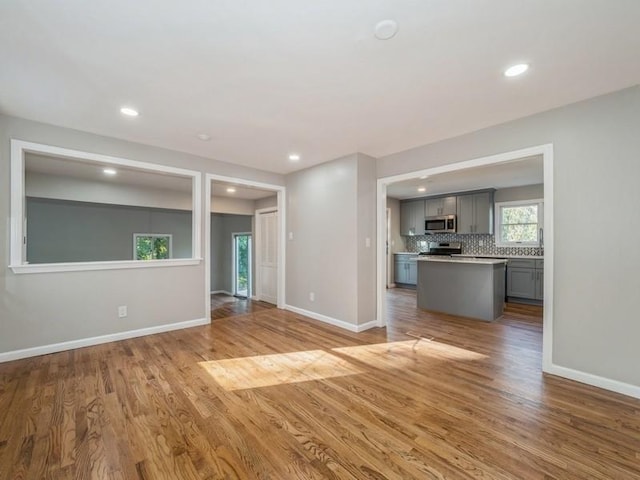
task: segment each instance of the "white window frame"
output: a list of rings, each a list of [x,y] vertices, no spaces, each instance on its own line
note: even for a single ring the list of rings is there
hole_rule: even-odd
[[[11,209],[10,269],[17,274],[124,269],[137,268],[172,267],[201,264],[201,254],[202,194],[201,173],[196,171],[137,161],[105,155],[69,149],[15,139],[11,139]],[[88,162],[94,162],[104,165],[125,166],[155,172],[190,177],[192,184],[192,257],[183,259],[171,259],[142,261],[132,260],[77,262],[30,264],[26,261],[25,177],[25,153],[32,153]]]
[[[523,200],[499,202],[495,202],[495,245],[498,247],[520,247],[525,248],[538,247],[542,247],[543,236],[541,235],[544,222],[544,199],[531,199],[529,200]],[[537,224],[538,234],[538,241],[532,242],[505,242],[501,240],[502,222],[502,207],[510,207],[527,206],[530,205],[538,205],[538,219]]]
[[[133,233],[133,249],[132,256],[133,260],[138,261],[142,261],[147,262],[153,260],[138,260],[136,255],[137,251],[137,239],[140,237],[151,237],[155,238],[159,237],[164,238],[168,237],[169,241],[169,255],[168,259],[173,259],[173,254],[172,250],[173,246],[173,234],[145,233]]]

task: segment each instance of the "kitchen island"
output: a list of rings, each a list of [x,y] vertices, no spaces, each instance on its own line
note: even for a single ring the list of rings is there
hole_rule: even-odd
[[[505,295],[505,268],[507,260],[503,259],[435,257],[424,256],[418,259],[417,298],[418,307],[428,310],[487,321],[492,321],[500,317],[503,311]]]

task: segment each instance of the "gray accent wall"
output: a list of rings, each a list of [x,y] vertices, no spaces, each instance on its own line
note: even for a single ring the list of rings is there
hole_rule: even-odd
[[[525,200],[542,199],[544,196],[544,184],[536,184],[534,185],[530,185],[507,188],[497,189],[494,194],[494,202],[519,201]]]
[[[232,272],[233,268],[233,250],[232,237],[233,233],[241,233],[252,232],[253,228],[253,217],[246,215],[222,214],[215,213],[211,215],[211,291],[224,291],[233,294]]]
[[[16,274],[9,268],[10,166],[10,138],[170,166],[279,185],[284,185],[284,176],[215,160],[17,118],[0,115],[0,215],[3,219],[0,225],[0,353],[146,328],[209,317],[205,307],[205,268],[203,260],[198,265],[114,270],[21,274]],[[119,319],[116,310],[121,305],[128,305],[128,317]],[[205,221],[203,200],[202,226]],[[204,230],[200,240],[204,246]]]
[[[637,294],[640,290],[640,277],[636,271],[640,263],[640,250],[634,243],[640,236],[640,215],[635,211],[640,203],[640,190],[637,185],[640,174],[640,137],[638,131],[640,120],[640,86],[584,101],[450,139],[379,158],[377,176],[384,177],[551,143],[554,150],[554,254],[553,363],[559,366],[640,387],[637,340],[640,336],[640,322],[638,316]],[[594,243],[594,234],[607,235],[612,241]]]
[[[172,234],[172,258],[191,258],[192,240],[192,213],[186,211],[69,201],[35,198],[27,198],[26,206],[27,226],[27,262],[32,263],[50,263],[128,260],[134,259],[133,250],[133,234],[138,233]]]

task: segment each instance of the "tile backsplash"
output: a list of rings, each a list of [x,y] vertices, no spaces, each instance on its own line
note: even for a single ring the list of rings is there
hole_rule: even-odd
[[[419,252],[427,249],[428,242],[462,242],[462,254],[481,255],[511,255],[540,256],[544,255],[544,248],[530,247],[497,247],[495,244],[495,236],[490,234],[467,234],[463,235],[453,234],[434,234],[430,235],[404,236],[405,248],[406,252]],[[480,241],[484,243],[480,247]]]

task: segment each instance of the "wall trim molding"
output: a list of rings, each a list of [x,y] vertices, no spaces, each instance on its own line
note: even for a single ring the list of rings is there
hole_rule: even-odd
[[[378,321],[374,320],[363,324],[357,325],[318,313],[300,308],[290,305],[285,305],[285,310],[316,320],[356,333],[358,333],[371,328],[378,327]]]
[[[26,358],[91,346],[144,336],[210,324],[210,318],[202,318],[193,320],[161,325],[126,331],[64,342],[23,349],[0,353],[0,363]]]
[[[640,386],[630,384],[577,370],[555,364],[552,364],[543,371],[546,373],[565,378],[589,385],[635,398],[640,399]]]
[[[231,292],[224,290],[217,290],[215,291],[211,291],[210,294],[225,294],[230,296],[234,296],[233,295]]]

